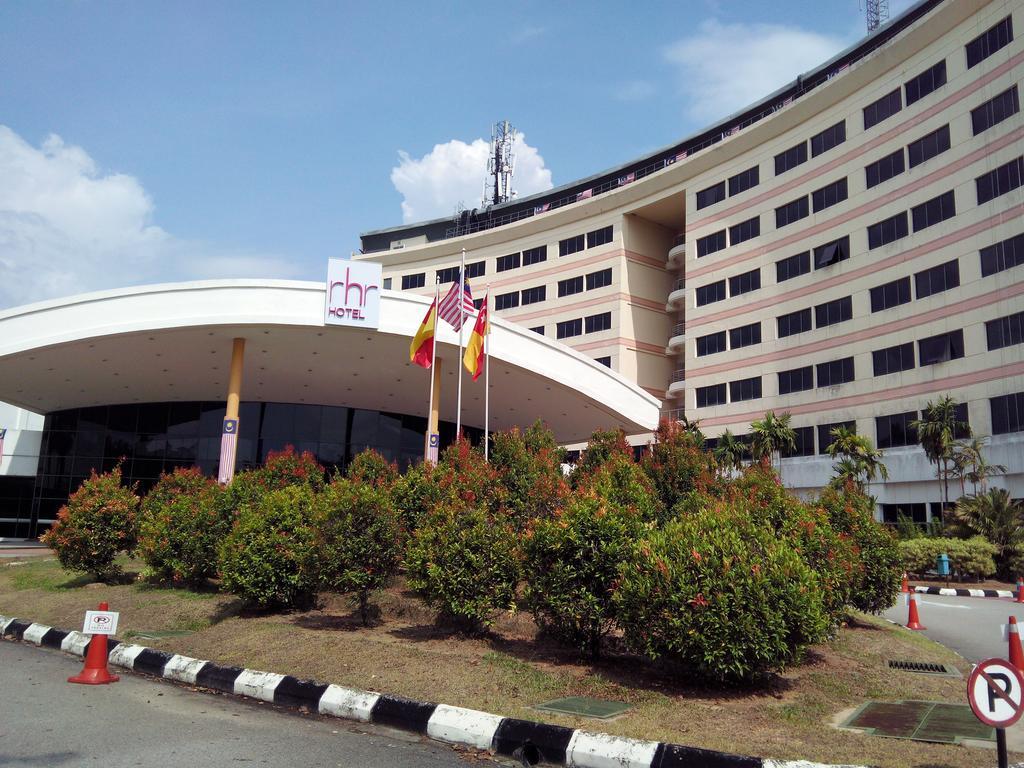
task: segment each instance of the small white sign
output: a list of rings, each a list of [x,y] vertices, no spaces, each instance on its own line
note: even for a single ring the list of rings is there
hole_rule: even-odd
[[[112,635],[116,633],[119,615],[119,612],[101,611],[87,611],[85,617],[83,629],[83,634],[93,634]]]
[[[379,325],[380,295],[382,280],[382,267],[380,263],[329,258],[326,285],[325,324],[377,329]]]
[[[979,720],[988,725],[998,728],[1005,728],[1015,723],[1021,717],[1024,694],[1024,680],[1019,670],[1007,661],[994,658],[980,662],[971,673],[968,680],[968,695],[970,706]]]

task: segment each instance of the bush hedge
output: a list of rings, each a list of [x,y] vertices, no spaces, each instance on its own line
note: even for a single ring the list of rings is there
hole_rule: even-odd
[[[949,556],[952,575],[959,578],[968,577],[980,579],[993,575],[996,571],[995,555],[996,547],[980,536],[969,539],[931,538],[917,538],[901,541],[899,545],[903,569],[922,577],[927,572],[936,569],[938,555],[944,553]]]

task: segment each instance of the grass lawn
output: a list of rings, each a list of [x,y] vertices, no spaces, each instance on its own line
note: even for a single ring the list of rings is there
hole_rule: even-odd
[[[129,641],[141,634],[173,633],[137,642],[194,657],[520,717],[622,735],[775,758],[875,765],[964,768],[995,764],[995,751],[880,738],[830,728],[834,716],[869,699],[914,699],[966,703],[966,681],[889,671],[886,659],[934,661],[969,670],[961,658],[925,638],[870,616],[857,614],[832,642],[812,648],[805,662],[755,689],[729,689],[673,680],[655,666],[621,653],[594,665],[557,646],[537,639],[529,614],[503,615],[485,637],[464,638],[436,621],[435,613],[403,588],[401,581],[376,598],[382,613],[375,626],[363,629],[348,599],[327,594],[319,610],[269,615],[246,612],[238,599],[211,591],[198,593],[139,582],[108,586],[63,572],[54,559],[38,559],[18,565],[0,564],[0,614],[25,618],[66,629],[80,628],[84,611],[105,599],[120,615],[119,637]],[[556,697],[583,695],[629,702],[631,711],[611,721],[574,718],[536,711],[530,707]],[[126,562],[129,575],[139,564]]]

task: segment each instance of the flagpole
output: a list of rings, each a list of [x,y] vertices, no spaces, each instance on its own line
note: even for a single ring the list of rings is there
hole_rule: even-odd
[[[461,251],[461,264],[459,277],[460,283],[458,287],[459,311],[460,320],[458,333],[459,339],[459,363],[458,367],[457,402],[456,440],[460,439],[461,435],[461,424],[462,374],[463,340],[463,327],[465,320],[464,293],[466,280],[465,273],[465,263],[466,251],[464,247]]]
[[[432,341],[432,351],[430,375],[430,384],[427,417],[427,439],[429,443],[431,414],[434,402],[434,385],[436,374],[436,357],[438,342],[437,337],[439,286],[439,280],[435,277],[434,319]]]
[[[491,326],[490,325],[489,302],[489,283],[485,293],[485,304],[483,308],[486,313],[487,321],[483,343],[483,347],[485,358],[485,398],[484,429],[484,449],[485,461],[489,461],[489,368],[490,360],[489,339]]]

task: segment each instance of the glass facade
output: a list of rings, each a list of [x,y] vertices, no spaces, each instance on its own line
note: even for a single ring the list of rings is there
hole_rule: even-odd
[[[98,472],[109,471],[120,462],[127,483],[138,483],[140,492],[147,491],[162,472],[173,471],[176,467],[197,466],[206,474],[215,477],[219,471],[220,434],[226,406],[221,402],[174,402],[91,407],[54,412],[46,416],[30,512],[23,503],[17,516],[5,515],[0,525],[0,536],[36,537],[46,529],[70,494],[94,469]],[[426,417],[341,407],[300,404],[247,402],[241,404],[236,472],[260,465],[269,452],[293,445],[298,451],[311,451],[328,470],[344,468],[358,452],[372,447],[404,469],[422,457]],[[440,424],[441,446],[449,445],[455,438],[455,424]],[[463,428],[472,441],[479,442],[482,431]]]

